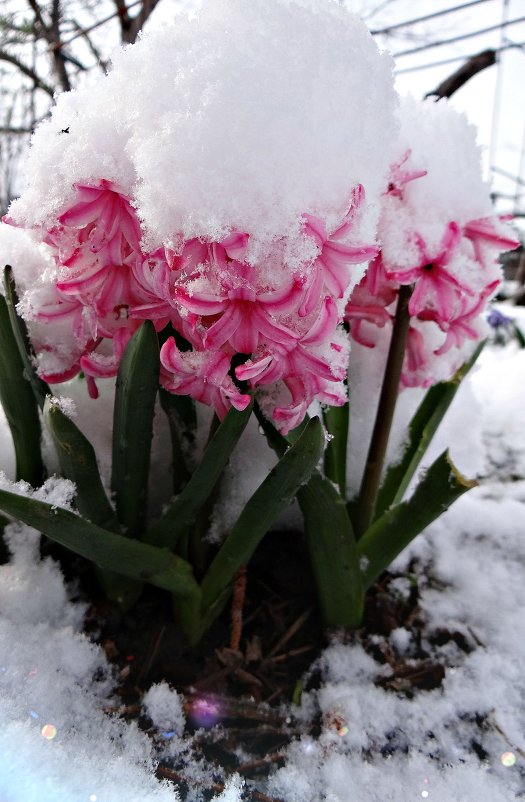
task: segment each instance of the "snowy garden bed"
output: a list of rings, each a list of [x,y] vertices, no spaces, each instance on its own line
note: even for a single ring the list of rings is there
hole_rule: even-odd
[[[304,692],[300,706],[281,708],[278,713],[293,720],[290,746],[282,749],[286,763],[271,770],[268,782],[247,780],[268,796],[285,800],[401,800],[426,798],[454,802],[504,802],[524,795],[524,645],[525,483],[519,476],[525,459],[525,414],[521,396],[525,378],[525,352],[513,344],[487,348],[465,390],[455,401],[440,437],[457,441],[456,460],[481,474],[480,484],[423,534],[396,564],[390,593],[403,600],[416,582],[419,595],[419,642],[415,642],[411,625],[373,636],[376,659],[363,647],[364,633],[347,645],[335,639],[317,661],[322,676],[318,689]],[[156,685],[143,700],[145,714],[151,716],[149,738],[135,723],[103,711],[117,706],[118,671],[109,665],[103,650],[81,633],[86,602],[69,600],[77,595],[51,559],[40,561],[36,532],[14,524],[9,531],[13,558],[0,569],[0,708],[1,734],[0,791],[4,802],[50,802],[54,800],[176,800],[178,786],[155,779],[155,765],[172,766],[195,782],[190,791],[222,781],[230,789],[213,797],[240,801],[242,783],[198,762],[194,736],[187,734],[182,696],[166,685]],[[417,686],[409,672],[396,676],[396,663],[408,666],[424,649],[430,663],[443,665],[443,680],[431,691]],[[457,439],[474,417],[477,422],[473,438]],[[249,762],[244,746],[238,743],[238,765]],[[222,714],[220,704],[215,714],[220,729]]]
[[[525,432],[521,388],[525,371],[524,337],[498,317],[503,344],[480,345],[489,332],[486,313],[502,279],[498,254],[519,245],[508,219],[494,216],[472,125],[445,103],[397,98],[389,55],[378,51],[365,26],[337,3],[303,0],[210,0],[197,15],[147,35],[115,56],[112,72],[58,98],[51,115],[36,131],[26,166],[26,188],[0,226],[4,287],[0,303],[0,390],[3,410],[0,507],[7,559],[0,567],[0,787],[2,802],[218,799],[228,802],[331,802],[422,799],[500,801],[523,796],[523,537]]]

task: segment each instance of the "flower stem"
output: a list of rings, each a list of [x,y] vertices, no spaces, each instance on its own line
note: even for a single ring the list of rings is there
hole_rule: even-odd
[[[389,438],[397,399],[409,328],[410,318],[408,306],[412,290],[412,286],[400,286],[398,300],[392,334],[374,426],[358,498],[354,526],[358,539],[368,529],[373,520],[378,492]]]

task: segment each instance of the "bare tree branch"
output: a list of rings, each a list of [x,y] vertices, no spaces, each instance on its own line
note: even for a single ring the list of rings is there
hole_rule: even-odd
[[[54,97],[55,89],[38,76],[38,75],[33,69],[22,62],[14,55],[3,50],[0,50],[0,61],[4,61],[10,63],[14,66],[21,72],[32,80],[37,88],[39,88],[46,92],[51,98]]]
[[[60,4],[60,0],[53,0],[51,14],[51,25],[48,40],[51,46],[55,70],[63,90],[66,91],[71,91],[71,82],[66,67],[64,54],[62,52],[62,48],[60,28],[61,13]]]
[[[0,125],[0,134],[17,135],[27,135],[32,133],[32,129],[25,127],[16,127],[10,126]]]
[[[35,16],[35,20],[41,30],[42,35],[47,30],[47,26],[43,18],[41,10],[36,0],[27,0],[29,6],[33,12]]]
[[[496,51],[488,49],[468,59],[460,68],[444,81],[433,91],[426,94],[425,97],[448,98],[468,81],[472,77],[486,68],[496,63]]]
[[[133,41],[135,41],[140,31],[143,27],[150,15],[151,15],[158,4],[159,0],[143,0],[142,6],[138,14],[133,20],[133,29],[134,36]]]
[[[135,42],[139,32],[157,5],[160,0],[142,0],[141,8],[135,17],[129,16],[129,9],[126,4],[125,0],[114,0],[115,5],[120,24],[122,41],[130,44]]]
[[[106,71],[108,66],[107,62],[103,59],[100,52],[94,43],[88,32],[81,27],[76,21],[73,21],[73,25],[75,30],[81,35],[90,51],[103,71]]]
[[[49,24],[47,24],[44,18],[42,9],[36,0],[27,0],[28,4],[35,16],[35,28],[42,38],[48,43],[52,58],[53,68],[63,91],[70,91],[71,87],[70,79],[66,67],[66,58],[62,52],[62,48],[60,27],[61,15],[60,0],[53,0],[51,7]]]
[[[121,38],[123,42],[131,43],[130,35],[131,25],[132,23],[125,0],[114,0],[121,31]]]

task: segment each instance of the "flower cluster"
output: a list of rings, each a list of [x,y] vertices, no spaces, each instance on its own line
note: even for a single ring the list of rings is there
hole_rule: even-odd
[[[302,222],[304,239],[311,256],[292,269],[283,261],[283,242],[274,243],[261,262],[250,263],[247,258],[250,235],[237,231],[218,242],[190,239],[146,253],[141,248],[141,227],[131,200],[117,185],[103,179],[95,185],[77,184],[75,200],[42,235],[56,263],[56,273],[44,299],[33,303],[34,318],[48,322],[67,319],[76,339],[79,357],[63,372],[40,372],[48,382],[61,382],[82,371],[86,376],[90,393],[96,397],[96,379],[115,376],[124,347],[143,320],[151,320],[165,340],[161,350],[161,384],[172,393],[186,394],[213,407],[221,419],[231,405],[244,410],[251,397],[240,389],[241,382],[258,391],[263,405],[285,433],[300,423],[313,400],[335,405],[344,403],[348,345],[343,332],[338,329],[345,296],[352,274],[350,267],[370,260],[378,251],[377,247],[356,242],[351,230],[365,198],[361,185],[352,192],[349,207],[340,225],[330,232],[320,218],[305,212]]]
[[[503,218],[485,217],[462,222],[452,219],[431,220],[433,225],[419,228],[407,198],[407,184],[426,180],[427,172],[413,165],[410,150],[392,167],[390,181],[383,195],[378,237],[383,249],[372,262],[365,276],[354,290],[346,306],[345,317],[353,340],[366,347],[372,348],[389,336],[396,309],[400,286],[412,287],[409,305],[410,325],[401,381],[403,387],[426,387],[451,376],[464,360],[463,346],[466,340],[479,340],[483,332],[482,312],[500,282],[501,271],[496,258],[501,251],[517,247],[519,243],[511,234]]]
[[[84,372],[91,395],[97,395],[96,379],[114,376],[127,343],[143,321],[152,321],[161,339],[161,384],[172,393],[186,394],[213,407],[222,419],[231,405],[243,410],[253,390],[264,412],[286,433],[300,423],[311,403],[344,404],[350,341],[370,347],[387,342],[400,286],[411,286],[409,339],[402,384],[424,386],[449,376],[463,359],[462,343],[480,336],[480,314],[500,279],[495,254],[516,244],[501,222],[491,217],[490,195],[481,179],[475,134],[464,118],[445,104],[400,101],[395,97],[389,56],[379,53],[364,24],[339,5],[318,0],[209,0],[197,15],[144,35],[137,44],[116,55],[111,73],[59,98],[52,114],[35,132],[26,170],[30,185],[11,207],[9,221],[31,233],[39,244],[44,243],[52,263],[22,297],[21,310],[30,321],[40,374],[52,384]],[[207,42],[207,59],[202,58],[201,42]]]

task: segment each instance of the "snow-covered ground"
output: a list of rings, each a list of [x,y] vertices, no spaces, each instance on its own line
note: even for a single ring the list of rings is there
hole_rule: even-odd
[[[450,412],[442,437],[453,437],[457,459],[461,459],[460,439],[470,444],[482,471],[480,486],[464,496],[397,561],[396,568],[402,574],[411,558],[417,557],[424,624],[422,642],[446,668],[442,687],[409,696],[382,688],[375,680],[388,674],[388,664],[380,665],[359,645],[334,642],[319,659],[323,677],[321,688],[303,694],[301,707],[291,711],[304,725],[304,734],[288,747],[286,764],[273,772],[265,793],[288,802],[378,802],[426,799],[435,802],[502,802],[525,797],[525,402],[525,352],[512,343],[504,347],[488,346]],[[0,799],[4,802],[166,802],[179,798],[175,786],[155,779],[154,765],[162,756],[137,726],[102,712],[111,703],[114,679],[103,652],[81,633],[85,604],[71,600],[75,590],[67,587],[56,563],[38,558],[38,533],[15,524],[10,527],[11,562],[0,567]],[[160,730],[176,731],[165,743],[165,756],[192,752],[178,696],[162,684],[146,695],[145,708]],[[387,639],[394,654],[407,661],[416,647],[408,630],[396,628]],[[425,643],[438,628],[461,633],[469,649],[460,649],[452,640],[441,647]],[[234,778],[217,800],[240,801],[242,783]],[[310,721],[321,712],[324,725],[318,739],[308,735]],[[469,423],[482,437],[475,444],[467,431]],[[405,594],[408,583],[397,578],[397,593]]]

